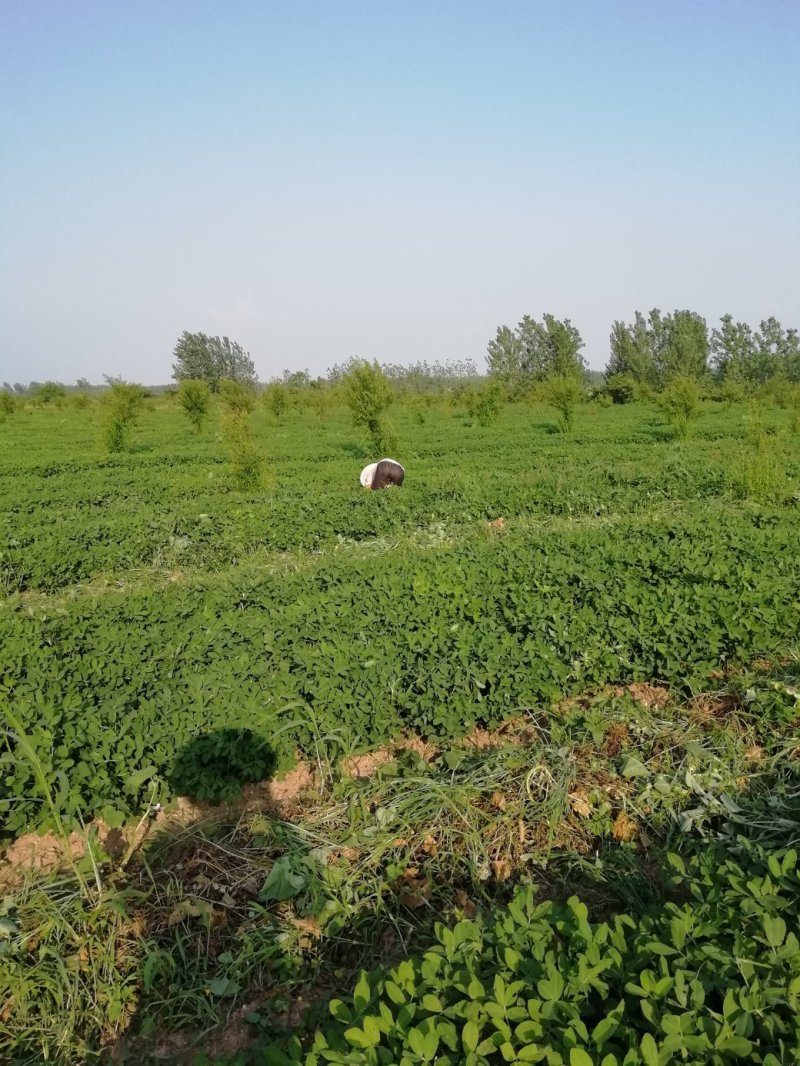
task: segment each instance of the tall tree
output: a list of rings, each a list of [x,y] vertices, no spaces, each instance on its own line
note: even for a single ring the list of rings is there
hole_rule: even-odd
[[[639,385],[655,386],[657,379],[657,373],[647,321],[640,311],[636,311],[634,322],[629,325],[617,320],[613,324],[610,339],[611,355],[605,371],[607,377],[625,373]]]
[[[685,377],[700,380],[707,375],[709,346],[706,322],[699,314],[686,310],[676,310],[673,314],[660,319],[660,324],[663,330],[663,343],[659,344],[656,353],[656,363],[661,382],[665,383],[674,377]]]
[[[228,379],[248,385],[255,385],[257,378],[253,361],[237,342],[232,341],[227,337],[210,337],[203,333],[191,333],[185,330],[176,343],[174,350],[173,376],[176,381],[191,380],[204,381],[214,393],[219,391],[221,381]]]
[[[675,376],[685,376],[698,380],[706,375],[708,367],[708,338],[705,320],[694,312],[683,310],[664,315],[658,308],[653,308],[647,317],[636,310],[633,324],[628,325],[615,320],[611,334],[611,355],[606,370],[607,377],[623,373],[629,375],[639,384],[663,385]]]
[[[770,318],[761,322],[759,330],[755,333],[756,353],[756,369],[757,381],[761,383],[777,376],[783,376],[794,382],[800,381],[800,342],[797,329],[784,329],[772,315]]]
[[[499,326],[495,337],[488,345],[487,361],[489,374],[515,384],[548,380],[558,376],[582,377],[587,369],[581,351],[584,344],[579,332],[569,319],[560,320],[546,313],[541,322],[528,315],[524,316],[514,331],[506,326]]]
[[[524,347],[522,339],[515,330],[505,325],[498,327],[495,338],[489,342],[487,360],[489,375],[512,382],[517,380],[521,376]]]
[[[752,382],[755,369],[756,343],[751,327],[745,322],[734,322],[732,315],[724,314],[720,321],[720,327],[712,330],[710,343],[711,365],[715,374],[720,380],[743,384]]]

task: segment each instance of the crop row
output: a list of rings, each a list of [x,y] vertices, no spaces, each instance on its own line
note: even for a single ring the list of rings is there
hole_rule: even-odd
[[[0,683],[39,754],[46,778],[67,811],[127,813],[136,809],[157,781],[163,798],[175,763],[196,738],[224,728],[249,729],[285,761],[297,749],[312,753],[324,737],[367,748],[405,730],[436,737],[460,736],[477,724],[496,725],[511,714],[571,692],[589,690],[615,680],[660,678],[679,685],[702,679],[722,663],[772,653],[797,633],[800,574],[800,528],[789,511],[762,511],[736,517],[717,515],[541,535],[535,544],[522,535],[465,540],[457,552],[445,545],[414,556],[400,553],[369,560],[331,557],[299,571],[224,582],[179,582],[159,591],[143,588],[78,598],[57,609],[7,608],[0,617]],[[44,819],[32,771],[12,748],[0,757],[0,811],[10,832]]]

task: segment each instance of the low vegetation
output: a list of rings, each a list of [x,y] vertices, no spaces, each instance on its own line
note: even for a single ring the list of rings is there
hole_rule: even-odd
[[[465,367],[382,368],[358,361],[336,369],[327,383],[289,374],[257,397],[245,354],[235,342],[186,334],[175,353],[183,377],[174,396],[118,382],[99,395],[86,384],[51,396],[5,388],[0,461],[0,693],[4,721],[0,751],[0,1060],[21,1064],[170,1061],[185,1066],[543,1062],[547,1064],[789,1063],[800,1055],[797,884],[800,524],[800,456],[791,333],[764,323],[749,339],[731,322],[704,348],[696,315],[654,313],[617,328],[607,389],[584,375],[578,330],[549,316],[498,333],[488,382]],[[361,465],[389,453],[408,470],[402,491],[366,494],[357,482]],[[715,359],[719,382],[699,372],[698,354]]]

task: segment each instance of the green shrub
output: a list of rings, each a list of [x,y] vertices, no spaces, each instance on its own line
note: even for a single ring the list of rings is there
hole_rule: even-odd
[[[50,381],[46,381],[36,387],[32,395],[34,402],[43,406],[54,405],[60,405],[65,399],[67,394],[64,385],[58,382]]]
[[[354,425],[366,429],[370,439],[370,443],[375,454],[381,454],[391,450],[394,443],[393,434],[383,417],[384,413],[393,401],[393,391],[389,381],[377,362],[370,363],[364,360],[353,359],[348,365],[347,370],[341,380],[341,387],[352,416]]]
[[[266,387],[263,393],[263,402],[276,417],[281,417],[288,409],[290,402],[289,390],[282,382],[273,382]]]
[[[220,382],[220,394],[224,405],[228,412],[236,416],[245,416],[253,411],[257,397],[252,387],[242,382],[230,379],[225,379]]]
[[[673,430],[676,437],[683,439],[689,436],[693,424],[699,415],[701,408],[699,386],[693,378],[676,374],[657,397],[657,403]]]
[[[264,460],[253,440],[246,414],[233,410],[227,413],[223,421],[223,434],[227,446],[231,473],[234,485],[240,491],[254,491],[261,485],[264,474]]]
[[[183,409],[195,431],[199,432],[208,414],[211,392],[207,382],[187,379],[180,382],[177,391],[177,398],[180,405]]]
[[[547,383],[546,395],[548,403],[558,411],[558,427],[561,432],[567,432],[571,430],[574,424],[574,409],[583,399],[585,395],[584,389],[580,379],[572,375],[565,374],[557,376]]]
[[[104,438],[106,447],[109,452],[115,453],[123,451],[129,447],[131,433],[137,423],[147,398],[146,391],[140,385],[128,383],[121,380],[113,380],[104,398],[106,409],[106,417],[104,427]]]
[[[471,417],[475,418],[481,427],[488,427],[494,424],[497,420],[503,397],[502,387],[495,380],[479,390],[472,388],[468,389],[465,394],[467,409]]]
[[[16,398],[8,389],[0,389],[0,419],[15,412],[17,408],[17,403]]]
[[[615,404],[624,404],[632,402],[637,399],[638,390],[636,381],[630,374],[623,372],[609,375],[606,380],[606,389],[607,393]]]

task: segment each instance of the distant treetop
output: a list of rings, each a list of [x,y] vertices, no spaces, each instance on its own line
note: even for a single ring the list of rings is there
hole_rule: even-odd
[[[257,377],[253,361],[238,343],[226,337],[211,337],[201,332],[195,333],[184,331],[174,347],[173,377],[176,381],[193,380],[204,381],[213,392],[219,392],[222,380],[230,380],[249,385],[256,385]]]

